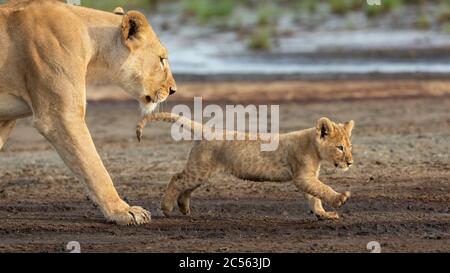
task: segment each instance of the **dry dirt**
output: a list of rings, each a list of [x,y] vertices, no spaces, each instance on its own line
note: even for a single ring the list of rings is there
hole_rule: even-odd
[[[144,206],[151,211],[153,218],[151,224],[138,227],[121,227],[105,222],[100,212],[86,198],[83,185],[74,178],[47,142],[32,128],[28,119],[20,121],[11,138],[0,154],[0,252],[64,252],[68,241],[80,241],[82,252],[237,252],[369,252],[366,248],[368,241],[379,241],[383,252],[450,252],[450,154],[450,83],[445,81],[389,81],[385,82],[347,81],[343,82],[299,82],[211,83],[186,83],[179,86],[180,93],[184,88],[187,93],[173,98],[163,108],[170,111],[172,104],[197,94],[205,94],[205,98],[221,104],[228,102],[280,102],[281,130],[285,132],[310,127],[322,115],[341,121],[352,119],[356,122],[353,139],[355,165],[348,173],[335,172],[331,166],[325,164],[320,178],[339,191],[349,190],[354,193],[347,204],[339,210],[342,219],[335,221],[318,221],[310,214],[301,193],[290,183],[259,183],[243,181],[227,176],[220,176],[195,191],[192,202],[193,218],[182,216],[177,212],[172,218],[164,218],[158,208],[162,193],[171,175],[183,168],[191,142],[174,142],[170,136],[170,125],[161,123],[148,125],[142,143],[136,141],[134,133],[135,123],[138,118],[137,103],[128,101],[98,101],[89,103],[87,120],[97,147],[121,195],[132,204]],[[90,95],[92,99],[119,98],[121,94],[105,92]],[[236,91],[240,85],[242,89],[242,99]]]

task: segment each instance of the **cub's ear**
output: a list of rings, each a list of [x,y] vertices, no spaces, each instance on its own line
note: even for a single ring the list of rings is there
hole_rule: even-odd
[[[344,128],[346,131],[349,137],[351,137],[352,131],[354,127],[355,124],[353,120],[351,120],[349,121],[344,123]]]
[[[321,139],[323,139],[332,134],[333,130],[333,126],[332,121],[325,117],[322,117],[317,121],[316,130],[318,137],[319,135]]]
[[[122,7],[118,7],[114,9],[113,13],[119,15],[124,15],[125,13]]]
[[[132,51],[136,49],[140,46],[143,35],[149,26],[146,17],[142,13],[135,11],[129,11],[123,16],[122,23],[122,33],[121,37],[122,39],[122,43]]]

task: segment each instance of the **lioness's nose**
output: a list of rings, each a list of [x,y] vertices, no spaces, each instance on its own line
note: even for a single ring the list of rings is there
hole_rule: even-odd
[[[171,95],[175,94],[177,90],[175,88],[171,87],[169,89],[169,95]]]

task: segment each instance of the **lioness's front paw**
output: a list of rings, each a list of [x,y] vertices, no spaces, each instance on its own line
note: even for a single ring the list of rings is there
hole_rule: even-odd
[[[339,216],[337,212],[329,212],[323,211],[325,212],[317,213],[315,214],[318,219],[321,220],[334,220],[339,219]]]
[[[120,225],[140,225],[149,223],[151,220],[151,213],[141,207],[137,206],[132,206],[134,207],[129,207],[122,211],[114,213],[108,217],[110,220]]]
[[[344,205],[348,199],[351,195],[352,194],[348,191],[345,192],[340,194],[335,198],[334,204],[332,204],[333,207],[338,208]]]

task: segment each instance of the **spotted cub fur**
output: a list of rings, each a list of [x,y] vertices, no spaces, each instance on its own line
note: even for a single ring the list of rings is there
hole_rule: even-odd
[[[279,139],[279,147],[274,151],[261,151],[260,146],[263,138],[258,136],[256,141],[247,137],[245,140],[202,140],[194,141],[187,163],[183,171],[173,176],[167,188],[161,207],[167,217],[172,211],[176,201],[181,212],[186,215],[190,215],[190,201],[192,192],[215,174],[222,172],[229,173],[239,178],[254,181],[273,181],[277,182],[292,181],[298,189],[304,192],[310,207],[316,216],[322,219],[339,219],[337,212],[323,210],[322,201],[335,208],[342,206],[350,196],[350,192],[338,193],[318,179],[321,161],[329,161],[339,168],[346,170],[353,164],[352,153],[352,147],[350,139],[355,122],[351,121],[341,124],[335,123],[324,117],[318,120],[315,127],[289,133],[276,135]],[[137,127],[137,137],[141,139],[142,131],[147,122],[156,120],[177,123],[194,132],[204,132],[203,125],[177,115],[169,113],[153,113],[143,118]]]

